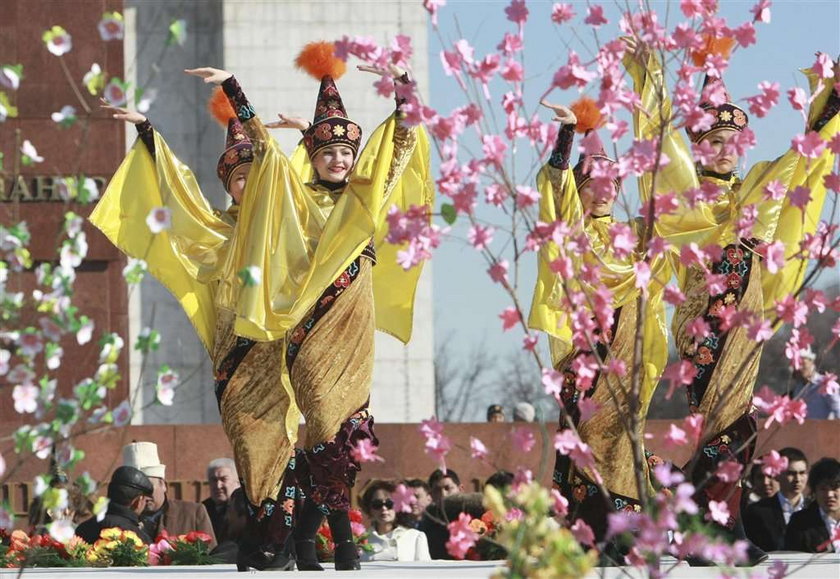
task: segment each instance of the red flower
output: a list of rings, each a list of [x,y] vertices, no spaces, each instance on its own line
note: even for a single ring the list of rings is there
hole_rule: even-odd
[[[742,282],[741,276],[737,273],[731,273],[727,276],[726,285],[731,289],[736,289],[740,287]]]
[[[209,534],[203,532],[197,531],[191,531],[184,536],[185,542],[194,543],[200,541],[209,543],[212,540]]]
[[[351,280],[349,275],[345,271],[335,280],[334,285],[340,288],[346,288],[350,286]]]
[[[706,365],[712,363],[714,359],[710,349],[705,346],[701,346],[698,351],[695,357],[695,363],[702,365]]]

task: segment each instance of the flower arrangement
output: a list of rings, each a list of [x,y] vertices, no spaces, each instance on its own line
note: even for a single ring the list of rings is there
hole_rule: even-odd
[[[471,560],[481,560],[485,561],[494,560],[498,560],[507,558],[507,549],[496,540],[502,526],[502,522],[494,515],[492,511],[488,510],[479,518],[473,519],[469,522],[469,527],[478,537],[474,546],[470,547],[464,556],[464,559]]]
[[[215,557],[210,555],[211,536],[205,533],[196,531],[176,536],[169,536],[167,532],[163,531],[149,548],[149,564],[154,565],[209,565],[221,562]]]
[[[368,542],[369,535],[362,521],[362,513],[357,509],[349,509],[349,515],[353,539],[359,551],[371,552],[373,548]],[[325,521],[319,529],[316,535],[316,550],[319,561],[324,562],[329,562],[333,560],[334,550],[335,546],[332,538],[332,534],[328,525]]]
[[[27,535],[24,531],[16,530],[9,535],[4,532],[0,537],[0,567],[57,567],[80,566],[86,565],[85,554],[90,545],[77,538],[72,539],[65,545],[46,534],[39,534]]]
[[[86,556],[88,564],[92,566],[148,566],[149,548],[134,532],[114,527],[101,530],[100,537],[87,552]]]

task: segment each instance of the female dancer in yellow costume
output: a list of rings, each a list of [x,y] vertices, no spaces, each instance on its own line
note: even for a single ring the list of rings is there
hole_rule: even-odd
[[[538,175],[537,182],[541,196],[539,220],[544,223],[562,222],[570,230],[567,239],[583,234],[588,246],[569,251],[549,240],[540,250],[538,277],[528,324],[548,334],[553,367],[563,374],[564,381],[560,399],[584,442],[591,447],[597,474],[590,468],[577,466],[567,456],[557,453],[553,481],[570,501],[570,520],[581,518],[592,528],[599,542],[607,532],[607,513],[620,510],[638,511],[641,507],[640,492],[649,492],[648,464],[658,459],[648,455],[641,490],[634,466],[634,452],[631,431],[639,442],[643,439],[644,421],[655,386],[667,360],[667,339],[662,290],[670,275],[666,260],[657,257],[650,261],[651,279],[647,286],[646,310],[642,320],[643,341],[640,358],[636,358],[635,343],[639,321],[638,298],[634,263],[644,259],[642,222],[635,220],[627,224],[640,239],[639,247],[627,256],[616,256],[609,231],[613,225],[612,206],[620,182],[609,180],[610,196],[593,194],[592,163],[615,163],[603,152],[581,158],[573,170],[569,170],[572,143],[578,116],[588,109],[581,101],[570,108],[543,103],[555,112],[555,120],[562,123],[551,157]],[[609,289],[613,315],[611,325],[594,329],[594,349],[573,342],[571,318],[577,310],[586,309],[597,327],[594,303],[603,299]],[[623,376],[601,371],[596,374],[589,389],[581,388],[575,369],[576,360],[594,356],[603,366],[618,361],[627,368]],[[573,263],[574,275],[564,280],[552,270],[552,261],[568,257]],[[582,421],[579,405],[586,397],[598,405],[592,416]],[[586,267],[600,270],[600,284],[587,283],[582,272]],[[588,132],[599,124],[588,112],[578,128]],[[569,297],[576,291],[586,296],[586,302],[572,305]],[[598,475],[603,478],[603,484],[610,496],[604,497],[596,484]],[[635,431],[631,430],[630,417],[635,413]],[[638,379],[635,395],[632,377],[635,373]],[[561,415],[560,432],[568,427]]]
[[[801,256],[799,244],[803,237],[816,231],[826,193],[823,179],[834,166],[834,156],[828,148],[816,159],[806,159],[792,150],[773,161],[756,163],[743,180],[736,173],[739,157],[726,147],[729,140],[748,125],[747,113],[729,100],[716,106],[701,99],[700,105],[715,118],[709,130],[688,133],[692,143],[708,142],[717,154],[707,165],[695,164],[689,150],[678,133],[670,129],[671,105],[664,86],[662,66],[656,56],[637,57],[637,41],[629,40],[631,56],[624,60],[647,114],[635,116],[636,132],[646,138],[663,135],[662,149],[671,161],[659,172],[655,194],[687,191],[702,184],[716,186],[720,192],[713,202],[698,202],[693,209],[683,206],[673,214],[658,216],[653,231],[677,248],[692,241],[702,248],[714,245],[723,248],[720,258],[705,264],[706,271],[726,277],[724,290],[709,292],[704,269],[696,264],[685,268],[674,254],[673,263],[685,302],[676,308],[672,326],[679,355],[693,364],[697,372],[687,391],[690,412],[703,414],[705,422],[699,444],[686,470],[698,488],[697,500],[705,508],[710,500],[726,501],[731,516],[726,527],[740,537],[740,483],[723,481],[713,475],[720,461],[730,459],[748,467],[754,448],[755,421],[751,407],[762,344],[748,338],[746,323],[726,329],[721,322],[725,310],[762,321],[777,300],[801,288],[808,256]],[[835,79],[827,79],[825,88],[814,98],[808,116],[807,131],[817,131],[824,141],[834,137],[840,127],[840,99],[833,87],[838,77],[835,70]],[[755,250],[761,243],[784,242],[787,262],[777,273],[767,272]],[[776,180],[787,192],[798,186],[809,186],[811,198],[804,209],[794,206],[787,195],[777,201],[765,194],[765,186]],[[688,332],[689,323],[701,317],[711,330],[705,338],[696,340]],[[749,211],[757,216],[748,237],[736,233],[737,222]],[[750,553],[751,562],[759,562],[765,555],[753,547]],[[807,72],[812,91],[818,86],[815,74]],[[710,83],[724,81],[706,78],[704,88]]]
[[[291,525],[297,483],[309,497],[302,521],[321,520],[327,512],[336,542],[336,567],[358,569],[358,556],[351,542],[348,517],[349,489],[360,466],[349,454],[362,437],[375,440],[368,408],[375,326],[407,342],[411,333],[413,298],[419,271],[404,272],[396,265],[395,248],[381,243],[387,231],[384,217],[390,206],[432,205],[427,141],[422,129],[403,127],[398,110],[377,128],[360,154],[361,128],[347,117],[333,79],[344,67],[332,57],[332,46],[319,42],[317,62],[329,64],[315,72],[321,81],[314,123],[304,132],[304,146],[289,160],[266,131],[232,74],[208,67],[187,71],[223,88],[253,149],[253,162],[240,202],[224,219],[207,205],[190,171],[174,157],[157,131],[153,133],[155,152],[153,159],[144,147],[133,147],[90,219],[126,254],[147,260],[150,271],[178,298],[213,359],[221,414],[255,518],[265,525],[262,543],[247,563],[258,567],[287,565],[280,552]],[[171,210],[171,229],[153,236],[145,226],[146,214],[157,206]],[[301,411],[307,422],[306,451],[291,461]],[[300,553],[298,566],[317,566],[313,551]],[[282,484],[286,466],[298,474],[291,484]],[[379,254],[379,265],[372,271],[373,241]],[[305,551],[309,536],[297,536]],[[388,72],[364,67],[381,75]]]

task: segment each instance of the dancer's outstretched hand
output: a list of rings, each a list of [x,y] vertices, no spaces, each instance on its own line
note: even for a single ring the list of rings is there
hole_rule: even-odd
[[[563,105],[552,104],[543,99],[540,104],[552,110],[555,114],[554,121],[558,121],[562,124],[567,125],[576,124],[577,120],[576,116],[570,108]]]
[[[388,68],[383,68],[366,65],[358,65],[357,69],[364,72],[368,72],[382,76],[390,76],[396,81],[398,81],[406,75],[406,71],[401,68],[389,63]]]
[[[311,123],[307,120],[299,117],[289,116],[278,113],[277,117],[281,120],[268,123],[264,125],[266,128],[275,129],[296,129],[303,131],[309,127]]]
[[[219,69],[208,67],[200,67],[202,68],[189,69],[185,69],[184,72],[191,75],[203,78],[205,83],[219,85],[234,75],[230,72]]]
[[[148,119],[144,115],[136,111],[111,105],[108,101],[103,98],[100,98],[100,108],[111,113],[113,118],[118,120],[122,120],[136,125],[144,122]]]
[[[645,45],[639,42],[637,38],[633,36],[623,36],[619,38],[625,46],[628,54],[629,54],[635,59],[645,64],[647,57],[647,49]]]

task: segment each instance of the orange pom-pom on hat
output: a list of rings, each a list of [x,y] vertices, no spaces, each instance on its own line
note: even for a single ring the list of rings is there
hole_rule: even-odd
[[[335,47],[332,42],[320,41],[310,43],[304,46],[295,61],[296,66],[318,80],[320,80],[325,76],[329,76],[335,80],[341,77],[346,71],[346,63],[335,56]]]
[[[208,110],[215,119],[221,126],[226,127],[231,119],[237,118],[234,110],[228,98],[221,87],[216,87],[213,91],[212,95],[208,102]]]
[[[691,51],[691,57],[695,66],[700,67],[704,66],[707,56],[712,55],[722,56],[724,59],[728,60],[734,47],[736,42],[734,38],[730,37],[721,37],[719,38],[708,35],[704,35],[704,43],[702,48]]]
[[[296,66],[321,81],[312,124],[304,133],[304,144],[311,159],[324,147],[340,144],[350,146],[355,154],[360,147],[362,132],[358,124],[349,119],[340,94],[334,81],[346,72],[346,64],[335,56],[335,45],[330,42],[314,42],[306,45],[296,59]]]
[[[253,147],[244,130],[228,98],[221,87],[216,87],[208,103],[208,110],[218,123],[226,128],[226,139],[225,148],[217,163],[217,175],[222,182],[226,191],[229,191],[230,178],[234,170],[242,164],[253,162]]]
[[[575,131],[582,134],[598,128],[603,125],[603,118],[596,102],[592,99],[587,97],[583,97],[570,105],[570,108],[577,119]]]

